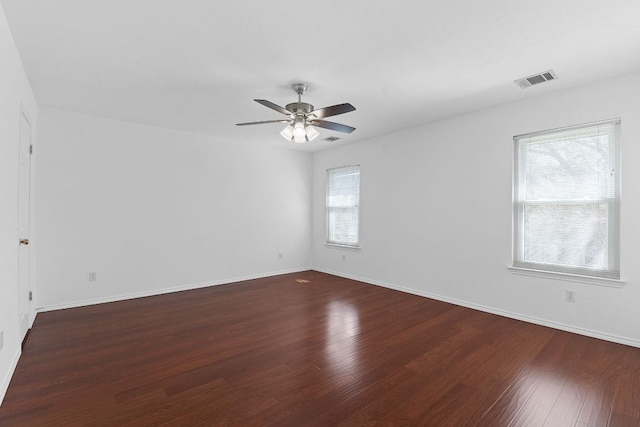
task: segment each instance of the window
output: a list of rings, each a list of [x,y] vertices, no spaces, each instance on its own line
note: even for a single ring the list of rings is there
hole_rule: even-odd
[[[360,169],[359,165],[329,169],[327,171],[326,215],[327,227],[326,242],[330,244],[342,245],[355,247],[359,247],[359,204],[360,182]]]
[[[619,279],[619,182],[619,119],[561,129],[541,132],[514,137],[515,149],[514,184],[514,267],[526,268],[564,273]]]

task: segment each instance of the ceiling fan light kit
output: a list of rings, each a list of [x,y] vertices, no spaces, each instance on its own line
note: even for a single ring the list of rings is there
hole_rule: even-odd
[[[287,140],[292,141],[296,143],[300,143],[309,142],[315,139],[319,134],[313,127],[304,125],[304,122],[296,120],[295,125],[288,124],[285,128],[280,134]]]
[[[298,94],[298,101],[296,102],[287,104],[284,108],[267,100],[259,99],[253,100],[265,106],[290,117],[285,119],[243,123],[237,123],[238,126],[272,123],[287,123],[287,126],[279,133],[287,140],[297,143],[302,143],[311,141],[318,137],[320,133],[313,127],[319,127],[340,132],[349,133],[353,132],[355,128],[345,125],[324,120],[323,118],[355,111],[355,107],[348,103],[340,104],[315,110],[313,105],[302,102],[301,98],[308,88],[307,84],[301,83],[294,83],[291,88]]]

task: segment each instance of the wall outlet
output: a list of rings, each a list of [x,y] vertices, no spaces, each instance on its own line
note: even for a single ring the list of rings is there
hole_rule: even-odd
[[[283,259],[283,254],[282,253],[278,253],[278,257],[279,259]]]
[[[2,350],[3,346],[3,331],[0,331],[0,350]]]
[[[97,273],[95,272],[89,272],[88,279],[91,282],[93,282],[97,280]]]
[[[342,261],[345,262],[346,260],[346,255],[342,255]]]
[[[576,291],[567,289],[566,291],[565,289],[565,298],[567,302],[570,302],[575,303],[576,301]]]

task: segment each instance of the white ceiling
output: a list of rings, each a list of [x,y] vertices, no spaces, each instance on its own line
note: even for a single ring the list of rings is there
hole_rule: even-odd
[[[246,140],[311,151],[364,139],[443,118],[640,70],[640,0],[439,0],[351,1],[326,0],[315,2],[272,0],[217,1],[213,0],[0,0],[39,105],[217,136],[224,141]],[[351,135],[320,129],[320,139],[303,145],[286,142],[279,134],[283,124],[236,127],[234,123],[283,118],[280,114],[252,101],[262,97],[282,106],[297,99],[289,84],[300,81],[311,85],[303,100],[319,108],[348,101],[358,110],[329,119],[358,128]],[[557,73],[559,80],[522,90],[512,80],[550,69]],[[330,136],[344,138],[334,144],[319,140]]]

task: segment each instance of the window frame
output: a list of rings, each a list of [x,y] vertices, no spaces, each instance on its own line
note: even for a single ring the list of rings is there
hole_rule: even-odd
[[[326,187],[325,208],[325,245],[334,246],[355,249],[360,249],[360,190],[361,184],[360,179],[361,173],[360,164],[351,164],[353,165],[348,165],[326,169],[326,179],[325,183]],[[334,173],[341,170],[354,169],[352,168],[357,168],[357,172],[359,176],[358,185],[358,196],[355,204],[351,205],[337,205],[333,206],[329,203],[331,192],[331,178]],[[356,236],[355,242],[332,239],[332,230],[331,213],[337,209],[352,209],[357,217],[357,225],[355,230]]]
[[[621,122],[620,118],[612,119],[514,136],[513,172],[512,189],[513,193],[512,242],[512,270],[528,270],[544,277],[550,275],[558,275],[565,278],[569,276],[582,277],[588,282],[595,280],[606,282],[620,282],[620,188],[621,182],[620,163],[620,144]],[[612,125],[610,135],[614,140],[608,152],[609,156],[608,165],[612,167],[613,178],[612,182],[613,188],[612,196],[592,199],[578,199],[527,200],[520,195],[524,190],[520,147],[529,142],[524,140],[536,137],[558,135],[558,141],[562,140],[562,133],[608,125]],[[524,210],[528,206],[559,206],[569,204],[590,204],[594,205],[607,204],[607,260],[608,264],[606,269],[571,266],[560,264],[537,262],[524,259],[524,247],[526,243],[524,227],[526,222]]]

